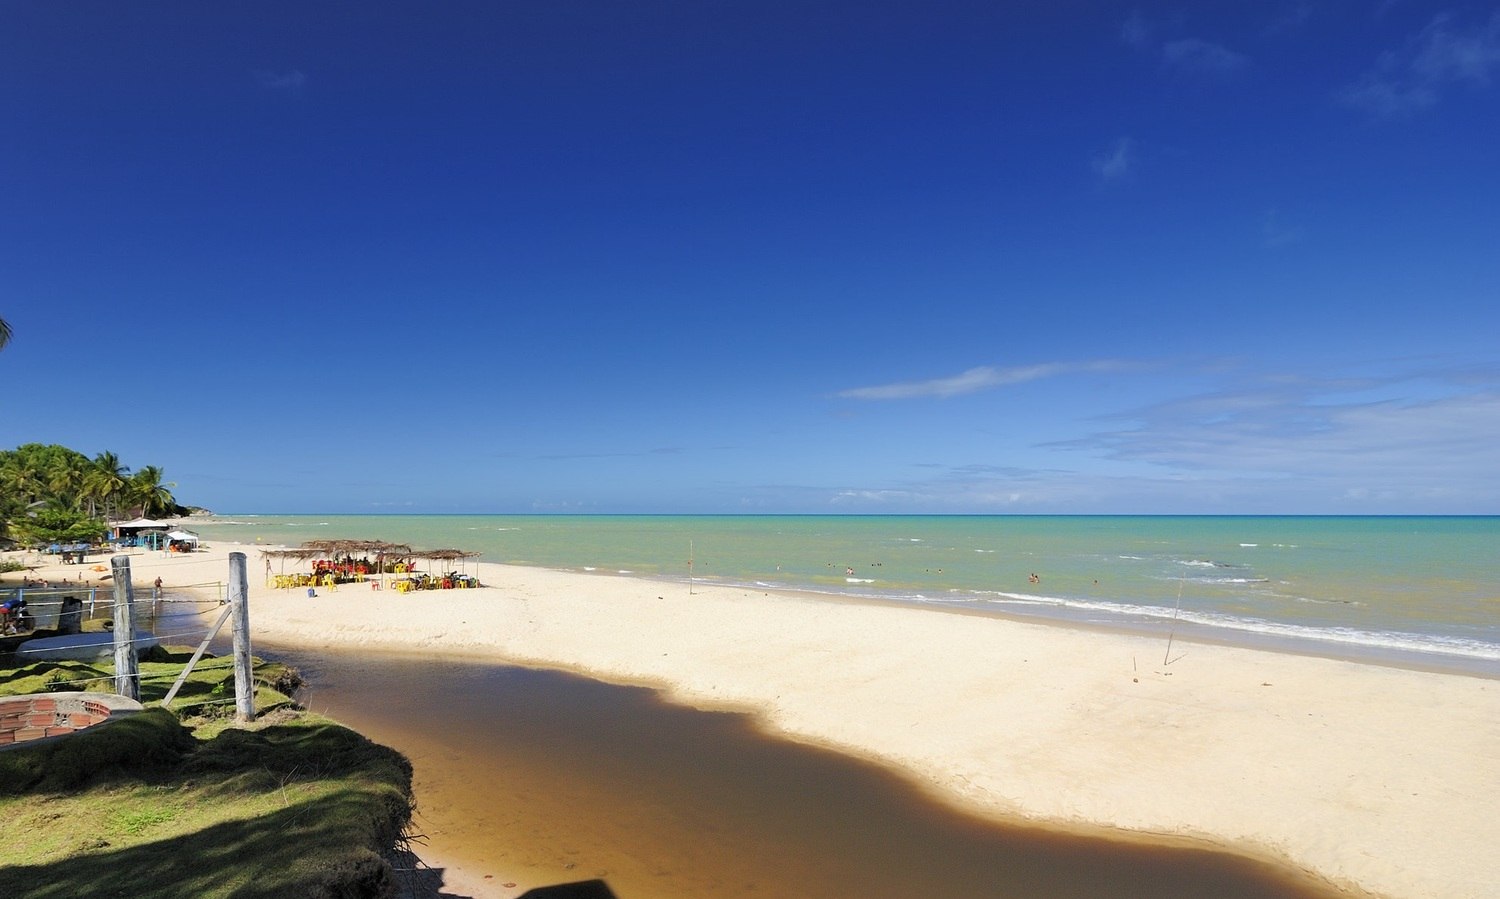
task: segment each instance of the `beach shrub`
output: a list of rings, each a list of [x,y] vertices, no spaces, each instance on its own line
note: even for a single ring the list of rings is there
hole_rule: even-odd
[[[26,517],[13,520],[10,524],[11,531],[25,543],[43,546],[54,543],[92,542],[102,538],[107,529],[105,523],[84,513],[70,509],[44,508],[33,512]]]
[[[47,692],[74,692],[83,691],[88,685],[76,672],[63,668],[55,668],[42,676],[42,689]]]

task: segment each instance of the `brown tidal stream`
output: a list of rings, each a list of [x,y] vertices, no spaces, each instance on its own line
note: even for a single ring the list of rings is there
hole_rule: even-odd
[[[833,752],[767,737],[744,715],[696,710],[666,703],[652,690],[606,684],[561,673],[485,664],[385,656],[272,650],[268,654],[298,667],[307,679],[303,703],[407,754],[414,766],[418,808],[416,826],[436,853],[524,888],[602,877],[620,899],[732,899],[767,896],[890,899],[930,896],[983,899],[1110,899],[1180,897],[1329,899],[1350,896],[1303,875],[1258,860],[1200,848],[1132,843],[983,820],[940,803],[890,771]]]

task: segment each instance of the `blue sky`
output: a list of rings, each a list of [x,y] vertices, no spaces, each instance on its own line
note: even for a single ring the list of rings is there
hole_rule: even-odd
[[[182,500],[227,512],[673,512],[1500,513],[1500,4],[1453,2],[1034,3],[956,2],[498,2],[437,4],[10,2],[0,5],[0,308],[15,336],[0,356],[0,446],[49,441],[163,467]]]

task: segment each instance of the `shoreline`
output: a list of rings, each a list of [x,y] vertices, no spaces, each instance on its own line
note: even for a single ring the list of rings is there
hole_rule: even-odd
[[[403,594],[350,584],[310,599],[257,584],[258,546],[221,545],[189,556],[131,555],[136,583],[200,584],[226,578],[228,552],[245,551],[249,561],[252,628],[260,640],[297,647],[450,654],[505,664],[568,670],[613,683],[650,686],[681,705],[752,712],[767,733],[879,762],[952,805],[990,817],[1154,839],[1197,840],[1314,872],[1332,882],[1395,897],[1500,895],[1484,863],[1500,833],[1493,810],[1500,797],[1500,685],[1492,679],[1176,638],[1189,651],[1163,666],[1161,634],[1146,636],[956,610],[708,584],[568,572],[479,562],[486,589]],[[463,863],[433,850],[430,860],[462,875]]]
[[[1108,634],[1163,643],[1174,630],[1174,644],[1199,644],[1407,670],[1433,674],[1500,680],[1500,663],[1473,657],[1369,645],[1318,640],[1296,636],[1216,627],[1193,622],[1150,619],[1110,621],[1039,612],[1028,612],[1002,607],[990,608],[938,601],[919,601],[901,597],[796,588],[769,588],[754,584],[697,580],[694,586],[800,596],[810,600],[884,606],[925,611]],[[538,567],[542,570],[586,576],[633,578],[685,587],[686,579],[603,572],[582,572],[575,569]],[[535,566],[511,565],[507,567],[529,568]]]
[[[1092,516],[1045,516],[1046,527],[1017,529],[1002,516],[982,516],[984,528],[950,527],[953,516],[866,516],[880,527],[854,526],[859,516],[395,516],[276,516],[200,521],[218,541],[273,543],[322,534],[362,538],[368,529],[422,545],[450,544],[466,534],[485,560],[576,573],[596,573],[743,588],[970,610],[1020,619],[1166,635],[1172,632],[1202,641],[1500,678],[1500,644],[1489,605],[1500,583],[1475,566],[1448,568],[1449,545],[1434,557],[1438,535],[1448,535],[1478,553],[1473,534],[1425,516],[1419,534],[1381,524],[1387,520],[1353,515],[1354,531],[1311,532],[1294,517],[1219,516],[1171,516],[1169,520],[1230,521],[1219,528],[1156,524],[1161,517],[1129,516],[1110,529],[1078,525]],[[695,537],[704,553],[696,574],[664,557],[671,540],[687,547]],[[1413,549],[1426,574],[1387,561]],[[1043,568],[1048,586],[1028,580]],[[1352,540],[1351,553],[1332,548]]]

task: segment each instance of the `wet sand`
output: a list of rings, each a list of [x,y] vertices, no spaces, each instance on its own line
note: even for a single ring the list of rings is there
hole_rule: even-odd
[[[886,770],[827,751],[768,738],[743,714],[703,712],[669,704],[649,689],[611,685],[561,673],[467,662],[266,648],[266,652],[299,667],[310,680],[303,696],[309,705],[405,752],[413,761],[419,798],[418,828],[493,896],[516,896],[535,886],[599,878],[624,899],[745,899],[768,896],[902,898],[923,895],[1007,899],[1116,899],[1170,896],[1321,899],[1350,895],[1284,868],[1187,843],[1124,841],[985,821],[942,804]]]

